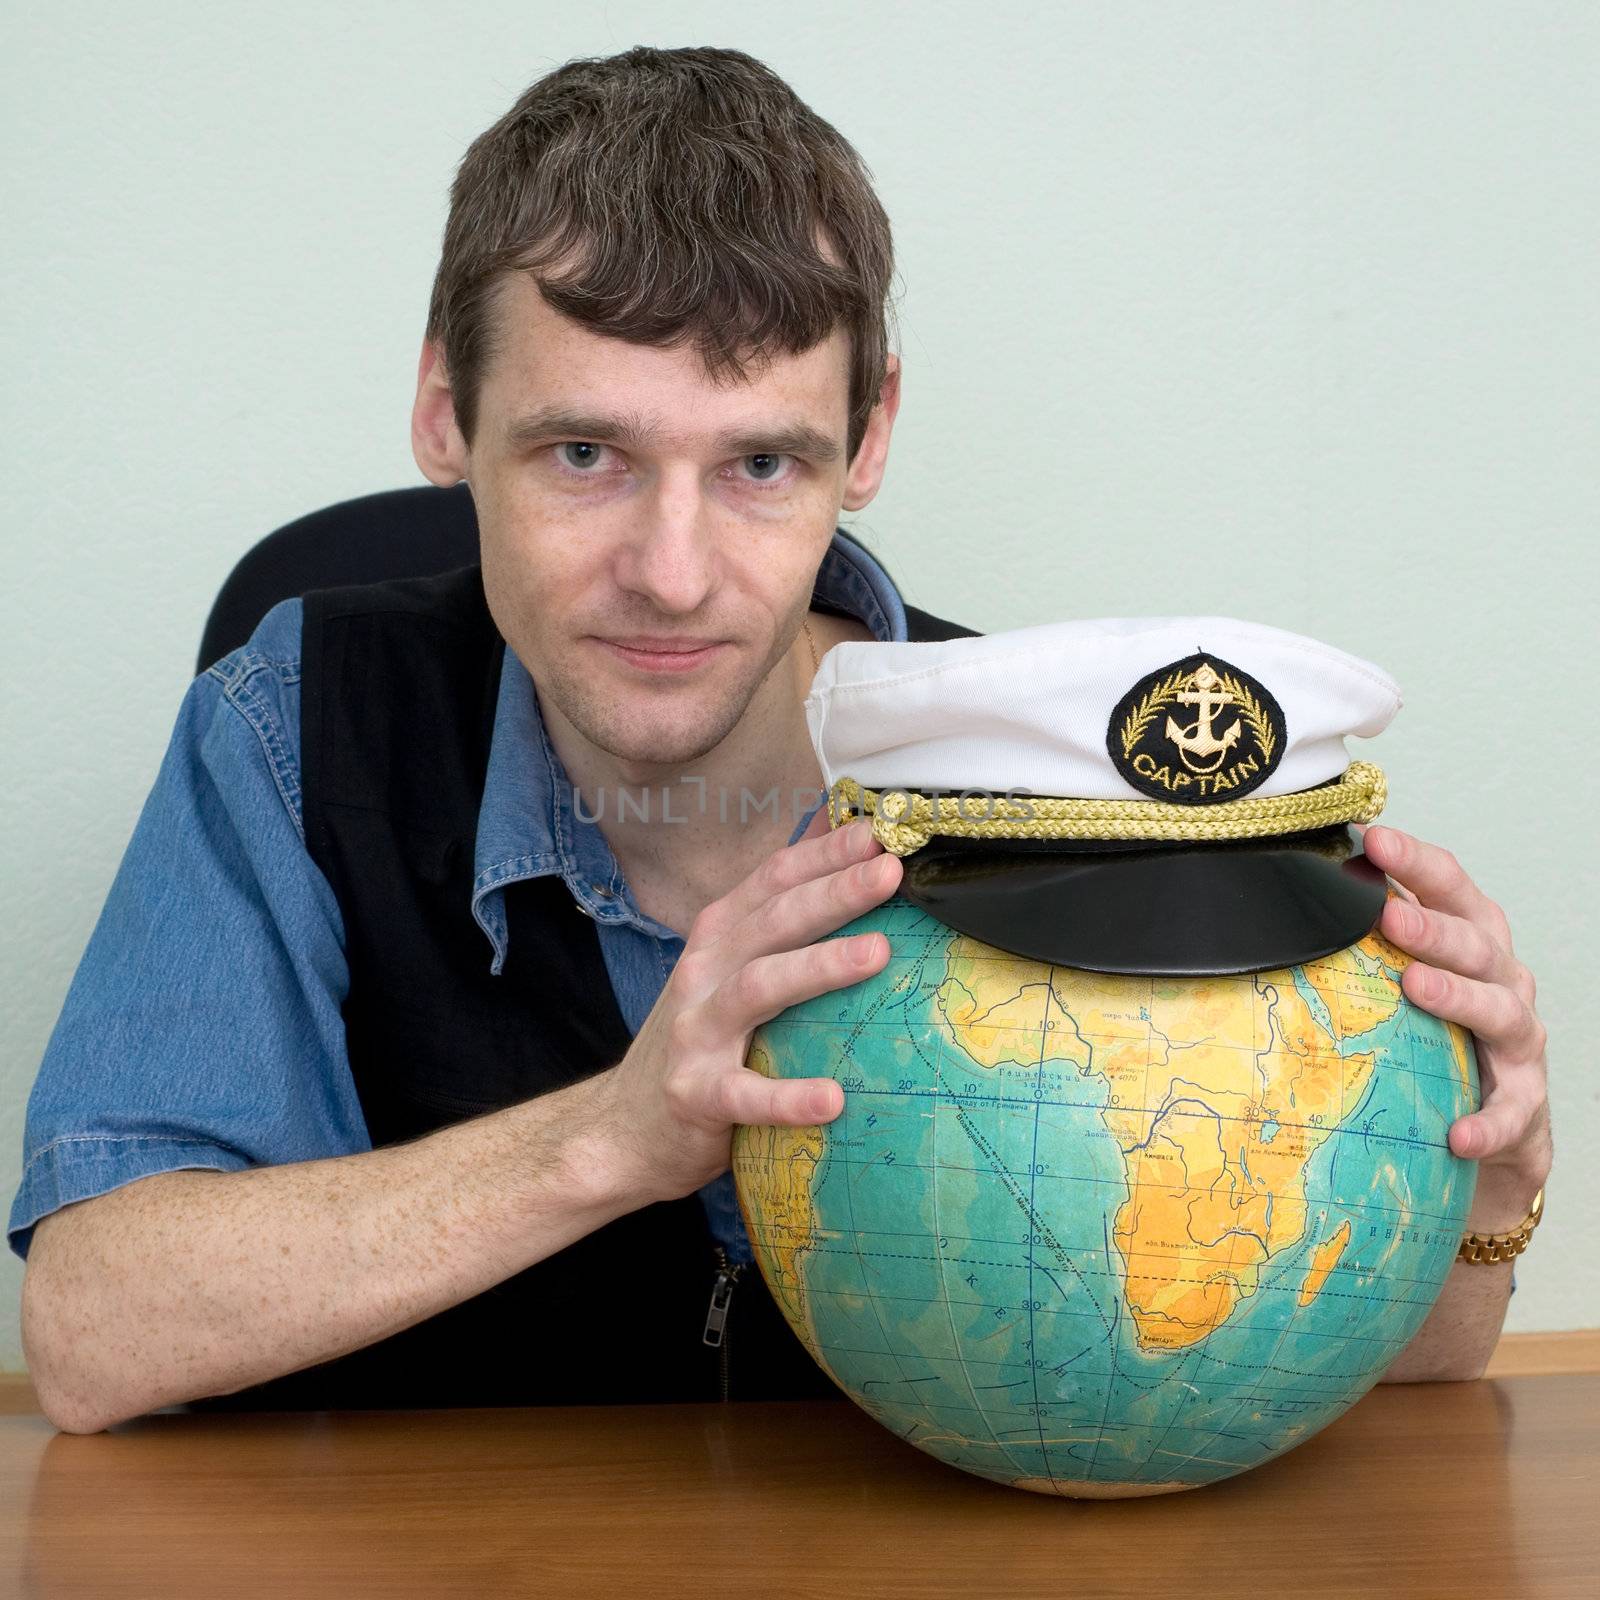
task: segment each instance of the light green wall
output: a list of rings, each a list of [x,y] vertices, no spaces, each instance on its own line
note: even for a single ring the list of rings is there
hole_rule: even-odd
[[[1393,671],[1407,700],[1392,730],[1364,749],[1390,773],[1392,823],[1449,846],[1508,915],[1549,1027],[1558,1162],[1507,1325],[1521,1331],[1600,1324],[1596,1266],[1597,1013],[1592,950],[1597,417],[1596,14],[1589,4],[1370,4],[726,5],[325,5],[286,0],[274,7],[185,4],[15,9],[0,62],[4,391],[4,959],[0,971],[0,1193],[15,1193],[25,1099],[60,1004],[164,750],[211,598],[236,557],[271,527],[336,499],[421,481],[407,443],[415,364],[450,176],[465,146],[535,77],[567,58],[644,44],[733,44],[767,60],[862,150],[898,231],[906,392],[884,492],[855,522],[918,603],[986,630],[1076,615],[1221,611],[1317,635]],[[20,1262],[0,1257],[0,1367],[17,1365]]]

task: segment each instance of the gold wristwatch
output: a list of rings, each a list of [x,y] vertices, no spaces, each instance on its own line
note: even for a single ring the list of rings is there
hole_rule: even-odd
[[[1463,1235],[1456,1259],[1473,1264],[1494,1263],[1510,1259],[1523,1252],[1542,1215],[1544,1189],[1542,1184],[1525,1219],[1512,1230],[1494,1233],[1468,1232]]]

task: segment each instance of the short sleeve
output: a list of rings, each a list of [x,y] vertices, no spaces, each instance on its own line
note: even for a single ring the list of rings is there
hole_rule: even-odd
[[[193,680],[183,698],[167,748],[53,1029],[27,1103],[22,1174],[8,1223],[8,1243],[24,1260],[39,1217],[156,1172],[186,1168],[238,1169],[354,1153],[372,1148],[345,1051],[342,1006],[350,985],[338,899],[303,845],[298,753],[300,601],[275,605],[248,641]]]

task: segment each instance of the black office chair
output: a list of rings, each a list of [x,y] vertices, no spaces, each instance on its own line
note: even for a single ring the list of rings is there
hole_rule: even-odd
[[[446,490],[430,485],[369,494],[330,506],[300,518],[265,536],[240,559],[218,592],[203,632],[196,670],[197,674],[246,641],[272,605],[317,588],[442,572],[477,561],[479,552],[478,525],[470,490],[464,481]]]
[[[199,673],[244,642],[274,604],[317,588],[439,573],[475,562],[479,556],[479,531],[471,493],[465,481],[445,490],[431,485],[375,493],[347,500],[308,514],[265,536],[238,561],[219,591],[204,628],[196,669]],[[841,528],[844,536],[865,550],[862,540]],[[818,608],[835,613],[838,608],[825,604]]]

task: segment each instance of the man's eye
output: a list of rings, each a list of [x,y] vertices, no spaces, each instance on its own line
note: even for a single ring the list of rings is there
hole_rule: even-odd
[[[745,456],[742,460],[750,468],[750,476],[756,481],[770,481],[781,475],[781,465],[787,458],[779,453],[758,453]]]
[[[591,471],[599,459],[599,452],[602,447],[595,443],[573,441],[564,443],[559,446],[564,464],[581,472]]]

